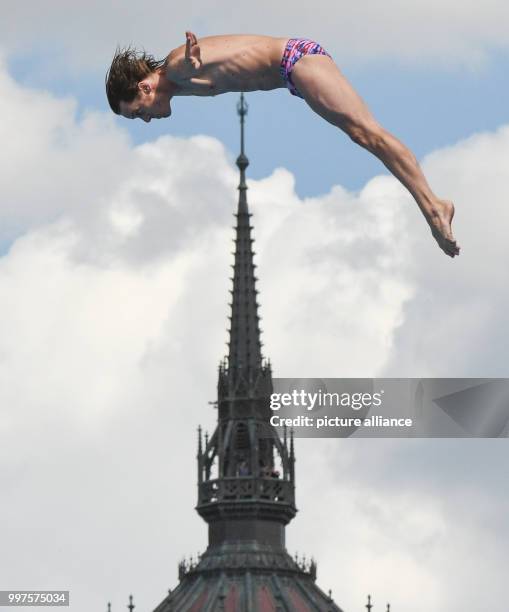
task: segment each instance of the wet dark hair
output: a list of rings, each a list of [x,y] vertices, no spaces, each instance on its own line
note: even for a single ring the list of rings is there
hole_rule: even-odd
[[[138,83],[151,73],[155,72],[165,64],[166,59],[161,60],[157,60],[151,55],[146,54],[145,51],[137,51],[135,48],[129,47],[122,49],[117,47],[112,62],[105,79],[106,93],[110,106],[114,113],[120,114],[120,101],[131,102],[136,96],[138,92]]]

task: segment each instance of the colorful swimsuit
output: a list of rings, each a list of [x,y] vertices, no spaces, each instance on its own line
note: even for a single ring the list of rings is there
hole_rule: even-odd
[[[317,54],[331,56],[316,42],[306,39],[289,39],[285,48],[280,66],[280,71],[281,75],[292,95],[303,98],[291,80],[291,73],[296,62],[304,55]]]

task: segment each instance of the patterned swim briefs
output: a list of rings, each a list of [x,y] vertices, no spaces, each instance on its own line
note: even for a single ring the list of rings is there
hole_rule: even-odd
[[[329,53],[322,48],[318,43],[307,39],[289,39],[285,48],[280,66],[280,72],[283,79],[291,94],[303,98],[291,80],[291,73],[296,62],[304,55],[317,54],[324,55],[331,57]]]

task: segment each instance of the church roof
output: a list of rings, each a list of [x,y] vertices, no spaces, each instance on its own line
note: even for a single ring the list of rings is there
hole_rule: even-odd
[[[303,572],[288,573],[280,572],[255,572],[248,570],[235,572],[230,571],[217,574],[191,573],[182,580],[177,588],[153,612],[200,612],[220,610],[224,612],[342,612],[329,595],[320,590],[311,577]]]

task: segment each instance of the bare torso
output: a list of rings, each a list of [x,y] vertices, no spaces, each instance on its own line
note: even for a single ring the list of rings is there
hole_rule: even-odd
[[[201,65],[196,69],[191,69],[185,59],[185,44],[173,50],[168,55],[165,75],[167,79],[176,85],[174,95],[212,96],[228,92],[270,90],[285,86],[279,71],[282,56],[288,38],[276,38],[267,36],[247,35],[222,35],[200,38],[198,41],[200,52]]]

